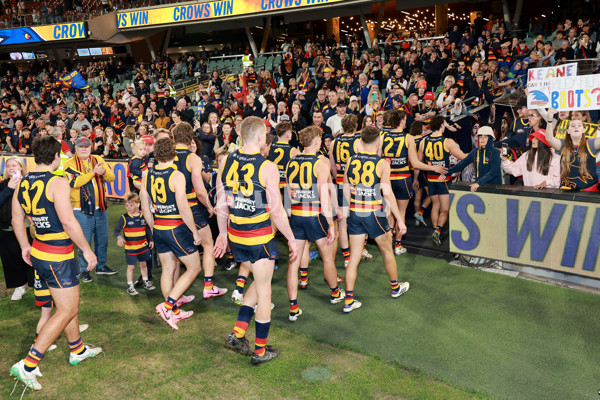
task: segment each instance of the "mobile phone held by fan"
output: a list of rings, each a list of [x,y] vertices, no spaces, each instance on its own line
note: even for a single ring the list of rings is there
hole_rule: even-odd
[[[502,146],[502,155],[506,157],[508,157],[508,145],[507,143],[503,143]]]

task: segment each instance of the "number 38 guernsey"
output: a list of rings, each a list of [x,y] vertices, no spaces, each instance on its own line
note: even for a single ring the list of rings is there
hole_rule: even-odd
[[[52,179],[62,179],[47,171],[31,172],[25,175],[20,183],[18,190],[18,200],[26,215],[30,218],[36,229],[35,238],[32,245],[31,256],[36,259],[51,262],[59,262],[71,259],[74,257],[72,241],[64,230],[56,212],[53,202],[47,197],[47,187]]]
[[[377,171],[378,164],[385,161],[382,158],[373,153],[362,152],[352,157],[347,168],[347,179],[350,186],[350,210],[356,212],[373,212],[382,209],[383,205],[380,184],[380,177]]]
[[[272,230],[266,192],[266,183],[261,180],[260,175],[261,169],[267,161],[260,153],[243,153],[241,149],[228,155],[223,167],[221,179],[224,187],[225,197],[229,212],[230,220],[228,228],[228,237],[232,242],[248,246],[262,245],[274,238]]]

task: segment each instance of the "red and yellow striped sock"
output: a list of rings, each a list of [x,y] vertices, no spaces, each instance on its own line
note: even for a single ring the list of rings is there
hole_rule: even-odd
[[[425,210],[425,208],[421,206],[417,212],[418,214],[422,216],[424,214]]]
[[[394,247],[398,249],[401,249],[402,247],[401,241],[394,241]]]
[[[243,294],[244,290],[244,287],[247,281],[247,277],[240,275],[239,275],[236,280],[236,288],[234,289]]]
[[[165,301],[164,305],[167,310],[174,310],[176,304],[176,300],[170,297],[168,297]]]
[[[255,344],[255,348],[254,353],[260,356],[265,355],[265,348],[270,327],[270,321],[262,322],[255,320],[255,327],[256,333]]]
[[[353,295],[353,291],[346,291],[345,294],[345,305],[350,305],[354,302]]]
[[[436,226],[435,229],[436,232],[440,234],[441,234],[442,228],[441,226]]]
[[[331,297],[334,298],[338,298],[340,296],[340,292],[338,287],[334,287],[336,288],[330,288],[331,293]]]
[[[343,256],[346,262],[347,260],[348,262],[350,254],[349,249],[350,248],[343,248],[341,249],[342,251]]]
[[[233,253],[231,251],[227,251],[229,252],[226,252],[226,256],[228,260],[228,261],[232,261],[234,258]]]
[[[295,314],[299,312],[299,308],[298,304],[297,299],[293,299],[295,300],[290,300],[290,312],[291,314]]]
[[[307,282],[308,280],[308,268],[299,268],[300,272],[300,281],[303,282]]]
[[[366,250],[367,240],[366,238],[364,242],[363,250]]]
[[[212,276],[205,276],[204,279],[204,289],[207,290],[212,290],[214,285],[213,284],[214,277]]]
[[[239,311],[237,320],[235,324],[232,332],[234,333],[237,338],[241,338],[245,336],[249,323],[254,312],[253,307],[242,305]]]
[[[82,341],[81,337],[80,336],[77,340],[73,342],[69,342],[70,352],[78,355],[81,354],[85,352],[85,346]]]
[[[394,290],[398,290],[400,286],[399,281],[398,279],[394,280],[390,280],[391,289]]]
[[[24,369],[28,372],[30,372],[34,370],[37,366],[41,360],[43,356],[44,355],[32,347],[24,360]]]

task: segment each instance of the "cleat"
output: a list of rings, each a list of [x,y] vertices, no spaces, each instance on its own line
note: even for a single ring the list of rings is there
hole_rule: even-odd
[[[253,354],[252,353],[248,341],[245,337],[237,338],[233,332],[229,334],[226,340],[226,345],[230,348],[236,352],[245,356],[249,356]]]
[[[360,308],[362,304],[358,301],[354,300],[350,305],[345,305],[343,311],[345,313],[350,313],[354,310]]]
[[[127,290],[127,293],[132,296],[139,294],[139,293],[135,288],[133,285],[131,286],[129,286]]]
[[[242,304],[243,298],[243,293],[241,293],[237,290],[234,290],[232,294],[231,298],[234,303],[239,306]]]
[[[337,304],[341,302],[345,299],[345,291],[340,289],[339,289],[339,293],[340,292],[338,297],[330,297],[330,300],[331,304]]]
[[[262,363],[270,361],[276,358],[277,358],[280,353],[280,351],[269,346],[265,346],[265,353],[261,356],[260,356],[255,353],[252,354],[251,364],[255,366],[262,364]]]
[[[194,315],[194,312],[192,311],[188,311],[180,310],[180,313],[176,315],[174,313],[173,318],[176,323],[184,319],[187,319]]]
[[[422,214],[420,214],[417,212],[416,211],[414,215],[415,221],[415,226],[424,225],[422,226],[426,227],[428,226],[424,219]]]
[[[173,314],[171,310],[167,310],[164,304],[165,303],[160,303],[160,304],[156,306],[156,310],[163,320],[170,326],[175,330],[178,330],[178,327],[175,321]]]
[[[94,347],[90,345],[85,345],[85,350],[82,354],[78,354],[70,353],[69,362],[70,365],[74,366],[79,364],[86,359],[91,358],[96,356],[102,352],[102,348],[98,347]]]
[[[177,307],[179,307],[184,304],[186,304],[192,302],[195,298],[195,296],[193,295],[182,295],[182,296],[176,303]]]
[[[223,269],[227,271],[229,271],[237,267],[237,263],[236,265],[235,261],[229,261],[224,265]]]
[[[299,285],[299,289],[304,290],[306,290],[308,287],[308,279],[305,281],[300,280]]]
[[[289,315],[289,320],[293,322],[297,320],[298,318],[298,317],[302,315],[302,310],[300,309],[299,308],[297,313],[294,313],[290,312]]]
[[[432,240],[434,245],[439,247],[440,246],[442,245],[441,239],[441,235],[436,229],[432,235]]]
[[[118,273],[118,271],[112,269],[107,267],[104,267],[104,268],[96,270],[96,275],[114,275]]]
[[[149,290],[155,290],[155,286],[154,286],[152,281],[150,280],[146,280],[148,281],[144,281],[143,284],[144,289]]]
[[[79,327],[79,332],[81,333],[85,331],[89,328],[89,325],[87,324],[80,324]]]
[[[411,285],[407,282],[401,282],[399,287],[397,290],[393,290],[391,291],[391,295],[393,298],[397,298],[409,290],[410,286]]]
[[[347,268],[349,260],[344,260],[344,268]]]
[[[368,251],[366,248],[364,248],[362,254],[362,258],[365,259],[372,259],[373,257]]]
[[[134,286],[135,288],[139,288],[142,287],[143,283],[143,279],[141,275],[140,275],[138,279],[137,279],[135,283],[134,281]]]
[[[394,254],[396,255],[400,255],[403,254],[407,252],[407,249],[405,247],[401,246],[395,246],[394,250]]]
[[[205,289],[203,291],[203,297],[206,299],[213,297],[216,297],[221,296],[227,293],[229,289],[221,288],[220,288],[215,285],[213,285],[213,289],[209,290]]]
[[[41,384],[37,381],[37,377],[43,377],[37,366],[33,371],[29,372],[28,373],[25,369],[24,359],[14,364],[10,369],[10,376],[13,376],[15,381],[19,381],[23,383],[25,388],[28,388],[32,390],[38,391],[42,389]]]
[[[314,260],[319,256],[319,252],[317,251],[310,251],[309,249],[309,262]]]

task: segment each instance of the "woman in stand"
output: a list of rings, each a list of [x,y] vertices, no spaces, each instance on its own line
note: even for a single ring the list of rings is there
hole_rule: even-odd
[[[21,250],[12,227],[12,198],[15,190],[18,186],[25,171],[23,161],[20,157],[14,156],[7,159],[3,179],[0,184],[0,259],[2,262],[7,289],[15,289],[11,298],[12,301],[19,301],[25,293],[27,284],[33,288],[34,278],[34,272],[33,268],[26,264],[23,259],[21,254]]]
[[[588,139],[585,133],[585,128],[583,122],[579,120],[571,120],[568,125],[567,132],[564,140],[556,139],[553,135],[553,122],[549,123],[548,128],[545,134],[546,139],[553,149],[560,151],[561,163],[561,189],[570,190],[578,190],[594,192],[598,192],[598,178],[595,164],[596,156],[600,148],[600,139],[592,138]],[[548,120],[553,121],[556,110],[551,108],[548,112]]]
[[[528,136],[531,143],[531,149],[526,152],[519,157],[516,162],[511,162],[507,156],[501,154],[502,163],[502,167],[505,172],[516,177],[521,176],[523,177],[524,186],[537,189],[546,188],[559,188],[561,179],[560,170],[560,157],[557,153],[553,151],[545,137],[545,130],[540,129]]]

